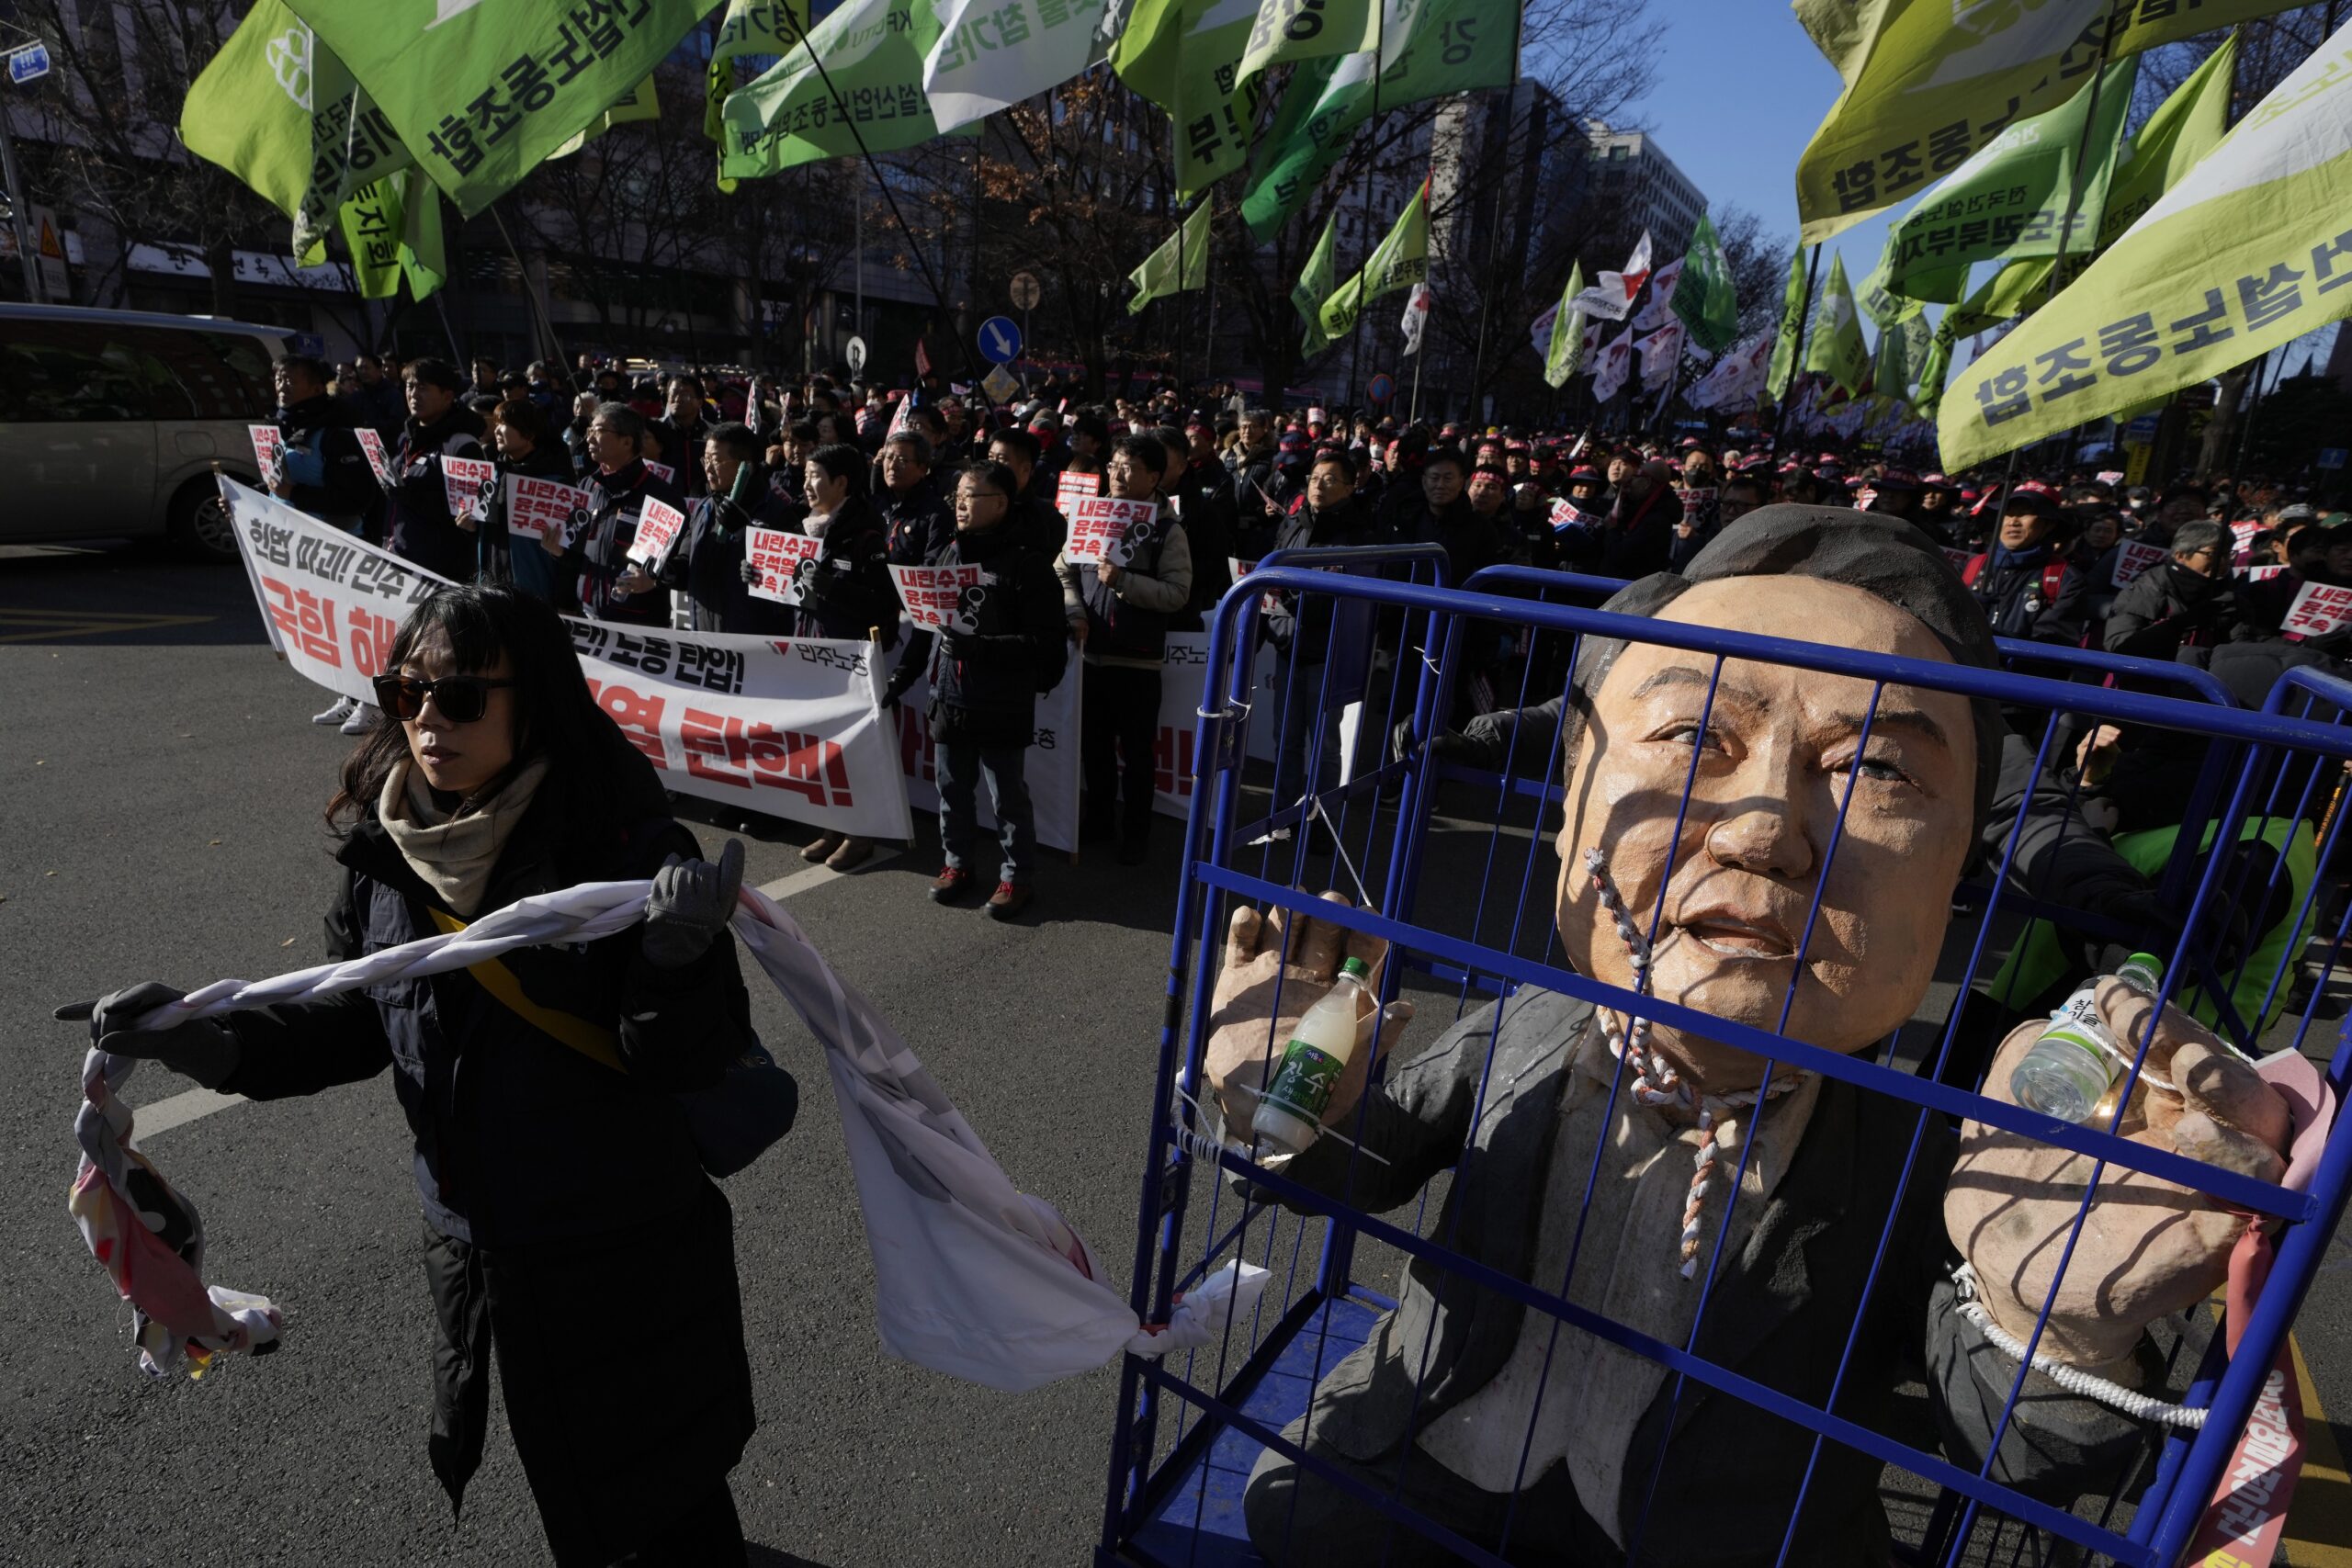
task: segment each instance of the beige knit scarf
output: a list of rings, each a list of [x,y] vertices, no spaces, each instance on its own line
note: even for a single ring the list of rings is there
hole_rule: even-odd
[[[378,800],[379,817],[390,839],[421,879],[460,918],[470,919],[475,915],[505,841],[526,810],[548,768],[545,757],[531,761],[492,795],[469,797],[447,813],[435,806],[432,791],[412,759],[402,758],[388,775]]]

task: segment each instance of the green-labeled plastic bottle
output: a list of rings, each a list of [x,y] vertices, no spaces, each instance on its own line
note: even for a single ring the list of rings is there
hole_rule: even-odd
[[[2102,1021],[2096,1002],[2096,978],[2077,990],[2052,1016],[2052,1023],[2013,1068],[2008,1086],[2018,1105],[2077,1124],[2087,1119],[2120,1075],[2123,1051]],[[2161,990],[2162,961],[2154,954],[2133,953],[2114,976],[2154,998]]]
[[[1303,1015],[1254,1115],[1254,1134],[1282,1153],[1295,1154],[1308,1147],[1319,1134],[1322,1116],[1355,1051],[1362,997],[1369,986],[1369,970],[1363,959],[1350,958],[1344,962],[1333,988]]]

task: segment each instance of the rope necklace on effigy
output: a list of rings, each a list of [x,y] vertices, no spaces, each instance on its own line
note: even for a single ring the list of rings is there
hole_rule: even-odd
[[[1783,1095],[1799,1087],[1805,1075],[1795,1071],[1773,1078],[1758,1089],[1713,1095],[1683,1081],[1677,1067],[1649,1043],[1650,1019],[1635,1016],[1629,1024],[1619,1015],[1603,1010],[1597,1012],[1611,1052],[1632,1074],[1630,1086],[1636,1101],[1651,1107],[1685,1107],[1695,1114],[1702,1142],[1696,1154],[1679,1239],[1679,1274],[1687,1280],[1696,1276],[1701,1219],[1713,1189],[1720,1145],[1716,1134],[1719,1122],[1728,1129],[1735,1124],[1728,1112]],[[1648,994],[1652,956],[1650,942],[1632,917],[1609,874],[1604,854],[1598,849],[1588,849],[1584,858],[1597,897],[1628,952],[1636,993]]]

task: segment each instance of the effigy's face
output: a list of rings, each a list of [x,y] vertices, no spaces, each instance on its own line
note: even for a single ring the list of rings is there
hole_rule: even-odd
[[[1637,927],[1655,935],[1652,988],[1660,998],[1844,1053],[1869,1047],[1912,1016],[1930,980],[1974,824],[1975,734],[1965,697],[1899,685],[1875,692],[1871,682],[1742,660],[1725,661],[1652,644],[1631,643],[1593,695],[1586,733],[1569,763],[1557,919],[1565,953],[1581,974],[1633,989],[1633,962],[1586,869],[1586,851],[1599,848]],[[1944,646],[1919,621],[1863,590],[1812,579],[1771,575],[1696,584],[1658,618],[1949,662]],[[1747,1052],[1656,1026],[1655,1039],[1706,1087],[1721,1091],[1754,1085],[1764,1064]]]

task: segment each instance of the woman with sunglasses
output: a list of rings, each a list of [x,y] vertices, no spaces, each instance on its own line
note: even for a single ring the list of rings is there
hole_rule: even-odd
[[[741,881],[741,845],[730,841],[717,866],[700,861],[695,837],[669,816],[658,774],[594,700],[560,618],[548,604],[503,587],[455,587],[422,604],[397,632],[376,694],[385,718],[345,761],[327,818],[340,833],[341,886],[326,917],[329,956],[344,960],[455,929],[525,897],[599,880],[654,879],[644,922],[583,946],[531,946],[462,971],[383,984],[324,999],[141,1031],[140,1016],[182,993],[151,981],[103,998],[90,1025],[103,1050],[157,1061],[209,1087],[262,1100],[307,1094],[391,1071],[394,1093],[413,1134],[425,1269],[436,1319],[429,1461],[456,1505],[483,1452],[493,1355],[508,1421],[557,1563],[742,1563],[745,1552],[727,1479],[754,1426],[727,1200],[706,1174],[679,1094],[710,1088],[757,1043],[727,922]]]

